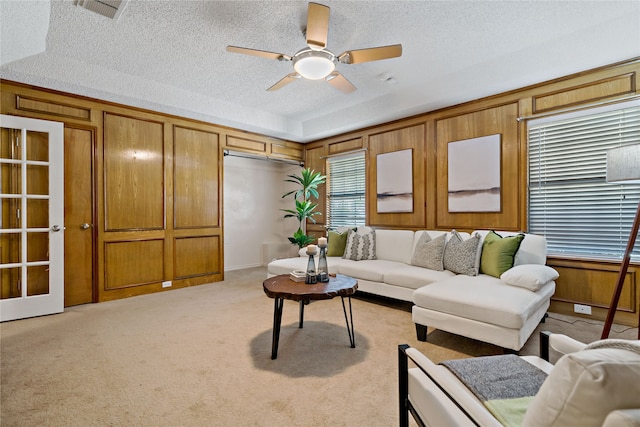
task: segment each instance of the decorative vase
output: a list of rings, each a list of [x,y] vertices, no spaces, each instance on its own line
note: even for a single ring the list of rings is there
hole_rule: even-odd
[[[309,245],[306,252],[309,256],[307,267],[306,277],[305,282],[307,284],[316,284],[317,280],[314,257],[316,253],[316,249],[315,245]]]
[[[328,282],[329,280],[328,268],[326,256],[326,246],[320,246],[319,244],[320,249],[319,260],[318,259],[317,280],[319,282]]]

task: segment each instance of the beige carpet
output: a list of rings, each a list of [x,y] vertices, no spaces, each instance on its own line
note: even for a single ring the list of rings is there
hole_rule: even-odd
[[[420,349],[435,361],[453,358],[502,353],[498,347],[438,331],[430,331],[428,343],[417,342],[408,306],[374,298],[353,298],[353,311],[357,348],[350,349],[340,299],[312,303],[306,308],[304,329],[297,329],[298,304],[285,302],[278,360],[270,360],[273,301],[264,295],[261,284],[267,272],[263,267],[226,273],[224,282],[98,304],[69,308],[62,314],[0,324],[1,392],[0,424],[4,427],[23,426],[397,426],[397,344],[407,343]],[[578,339],[589,341],[598,340],[603,324],[554,314],[541,328],[557,332],[565,332]],[[636,338],[637,330],[615,325],[612,337]],[[537,331],[521,353],[537,354]]]

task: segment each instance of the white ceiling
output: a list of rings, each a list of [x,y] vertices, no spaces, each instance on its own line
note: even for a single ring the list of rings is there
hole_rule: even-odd
[[[73,0],[0,0],[2,63],[0,77],[7,79],[206,121],[301,142],[305,142],[483,97],[577,72],[640,56],[640,1],[318,1],[331,8],[328,47],[335,55],[347,50],[402,43],[404,52],[401,58],[351,65],[338,64],[337,69],[359,89],[351,94],[343,94],[325,82],[298,80],[273,93],[265,90],[293,70],[291,63],[225,52],[228,44],[292,55],[306,45],[302,32],[306,22],[307,1],[130,1],[116,21],[75,6]],[[396,84],[386,83],[380,76],[392,76]]]

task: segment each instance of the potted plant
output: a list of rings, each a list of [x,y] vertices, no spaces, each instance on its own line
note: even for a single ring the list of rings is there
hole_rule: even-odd
[[[284,182],[290,182],[295,184],[300,188],[288,192],[281,197],[286,198],[292,194],[295,202],[295,210],[289,209],[280,209],[285,212],[284,218],[294,217],[298,219],[299,223],[299,227],[292,237],[287,238],[291,243],[296,245],[301,248],[313,242],[314,238],[306,235],[306,220],[309,220],[316,224],[315,216],[323,214],[315,210],[318,204],[312,202],[312,198],[318,199],[319,195],[317,189],[319,185],[325,183],[326,176],[309,168],[304,168],[299,175],[288,175]]]

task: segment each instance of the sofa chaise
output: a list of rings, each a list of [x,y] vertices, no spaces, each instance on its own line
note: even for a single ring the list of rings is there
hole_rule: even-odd
[[[329,274],[341,274],[357,278],[359,291],[415,303],[411,312],[419,340],[426,340],[428,326],[494,344],[509,350],[518,351],[544,317],[554,291],[557,272],[546,265],[546,239],[542,236],[530,234],[484,230],[478,230],[471,233],[453,231],[419,230],[373,230],[367,226],[344,231],[348,236],[342,256],[328,256]],[[306,270],[307,258],[304,247],[298,257],[275,260],[268,264],[268,276],[287,274],[294,270]],[[490,253],[496,254],[486,236],[499,244],[510,243],[512,252],[498,261],[507,264],[496,270],[488,261]],[[332,243],[337,235],[329,232],[330,254]]]

